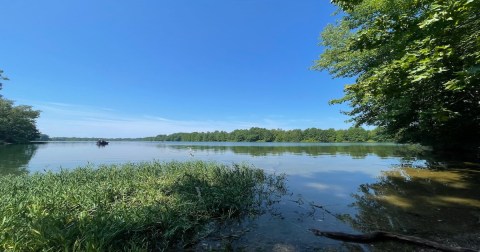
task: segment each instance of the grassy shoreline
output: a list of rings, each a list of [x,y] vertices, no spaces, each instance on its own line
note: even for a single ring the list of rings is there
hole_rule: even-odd
[[[198,162],[156,162],[132,164],[101,166],[97,168],[83,167],[74,170],[51,173],[0,177],[0,250],[13,251],[38,251],[42,250],[55,251],[120,251],[133,250],[137,251],[166,250],[191,246],[202,237],[208,234],[205,227],[213,221],[223,221],[259,212],[264,202],[273,191],[284,190],[284,180],[282,176],[267,175],[262,170],[246,165],[227,166],[216,163]]]

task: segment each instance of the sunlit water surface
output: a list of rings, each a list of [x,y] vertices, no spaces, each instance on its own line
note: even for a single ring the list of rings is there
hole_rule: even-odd
[[[313,228],[329,231],[356,233],[381,230],[414,235],[450,244],[471,247],[479,249],[480,229],[480,166],[476,163],[458,161],[438,160],[411,146],[388,144],[308,144],[250,143],[185,143],[143,142],[112,142],[104,147],[99,147],[93,142],[51,142],[41,144],[0,146],[0,174],[17,174],[72,169],[78,166],[150,161],[193,160],[213,161],[228,164],[245,162],[268,172],[287,175],[288,193],[280,198],[279,202],[271,206],[263,215],[227,225],[213,235],[200,242],[196,249],[203,250],[226,248],[263,251],[300,251],[325,250],[358,251],[367,250],[380,251],[391,250],[410,251],[418,248],[391,243],[368,245],[357,245],[314,236],[308,229]]]

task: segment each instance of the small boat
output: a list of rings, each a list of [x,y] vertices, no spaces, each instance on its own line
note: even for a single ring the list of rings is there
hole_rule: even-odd
[[[108,145],[109,142],[102,139],[98,140],[96,144],[99,146],[103,146]]]

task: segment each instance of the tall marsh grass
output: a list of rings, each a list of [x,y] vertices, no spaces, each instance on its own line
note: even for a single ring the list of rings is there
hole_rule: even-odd
[[[258,212],[271,193],[278,190],[284,190],[284,180],[282,176],[267,175],[261,170],[245,165],[228,166],[198,161],[199,162],[156,162],[80,168],[53,173],[0,177],[0,250],[13,251],[129,251],[169,250],[189,247],[206,233],[206,225],[214,221],[220,221]]]

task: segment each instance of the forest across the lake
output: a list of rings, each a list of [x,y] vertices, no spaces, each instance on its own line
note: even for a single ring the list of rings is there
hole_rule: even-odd
[[[112,138],[107,140],[129,141],[127,140],[140,141],[171,141],[194,142],[323,142],[327,143],[344,142],[393,142],[394,139],[384,134],[381,128],[376,128],[372,130],[367,130],[361,127],[352,127],[348,129],[327,129],[309,128],[304,130],[300,129],[287,130],[279,129],[270,129],[255,127],[248,129],[239,129],[229,132],[223,131],[161,134],[153,137],[135,138]],[[49,137],[44,135],[38,140],[47,141],[96,141],[97,138],[61,137]]]

